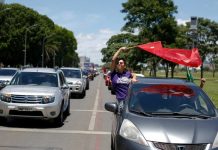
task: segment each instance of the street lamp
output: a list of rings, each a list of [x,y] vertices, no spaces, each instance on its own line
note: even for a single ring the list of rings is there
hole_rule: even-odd
[[[36,26],[37,26],[37,24],[33,24],[35,25],[29,26],[30,27],[26,28],[25,35],[25,42],[24,55],[24,67],[26,65],[26,61],[27,49],[27,31],[28,31],[32,28]]]
[[[45,43],[46,39],[47,39],[53,36],[55,33],[53,33],[49,35],[44,37],[42,43],[42,67],[44,67],[44,55]]]

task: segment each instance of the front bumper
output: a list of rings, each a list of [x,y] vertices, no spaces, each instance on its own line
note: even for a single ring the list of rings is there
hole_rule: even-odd
[[[7,118],[8,117],[22,117],[33,118],[50,119],[55,118],[59,115],[60,111],[60,105],[56,104],[58,103],[40,104],[32,104],[14,103],[9,103],[1,101],[0,102],[0,116],[3,117]]]
[[[70,91],[70,93],[76,93],[81,94],[82,93],[84,89],[83,85],[69,85]]]
[[[124,138],[119,135],[118,136],[117,134],[116,143],[115,145],[117,149],[115,150],[157,150],[159,149],[154,149],[149,146],[142,145],[129,140]]]

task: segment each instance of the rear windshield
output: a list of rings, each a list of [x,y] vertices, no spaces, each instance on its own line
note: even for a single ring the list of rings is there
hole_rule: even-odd
[[[62,69],[63,72],[65,77],[72,78],[81,78],[82,76],[81,75],[81,71],[79,70],[66,69]]]
[[[201,88],[195,86],[177,85],[159,84],[157,85],[139,85],[138,87],[134,87],[132,90],[130,98],[129,106],[130,110],[140,111],[147,112],[176,112],[194,114],[200,114],[204,115],[213,116],[215,115],[215,111],[213,105],[208,97],[201,89]]]

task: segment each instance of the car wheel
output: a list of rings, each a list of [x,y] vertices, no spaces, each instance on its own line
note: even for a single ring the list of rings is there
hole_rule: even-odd
[[[115,150],[113,141],[112,134],[111,137],[111,150]]]
[[[63,125],[64,117],[63,107],[63,103],[62,102],[61,109],[59,115],[55,118],[54,119],[55,126],[56,125],[59,127]]]
[[[89,88],[89,83],[87,83],[86,88],[87,91]]]
[[[0,117],[0,120],[1,124],[7,124],[8,120],[8,118],[2,117]]]
[[[70,114],[70,100],[69,98],[68,102],[69,100],[67,108],[64,115],[67,116],[71,115]]]
[[[86,94],[86,90],[83,90],[82,95],[81,93],[81,98],[84,98]]]

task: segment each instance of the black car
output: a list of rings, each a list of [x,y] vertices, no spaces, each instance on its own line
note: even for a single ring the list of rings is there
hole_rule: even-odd
[[[105,104],[105,109],[114,113],[114,118],[112,126],[111,141],[111,149],[114,150],[213,150],[218,149],[218,139],[217,135],[218,127],[218,116],[216,108],[207,95],[201,88],[193,83],[178,79],[162,79],[140,78],[138,82],[132,84],[129,89],[129,94],[125,101],[123,109],[118,114],[118,106],[116,102],[109,102]]]

